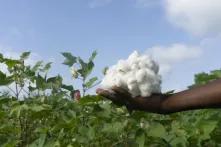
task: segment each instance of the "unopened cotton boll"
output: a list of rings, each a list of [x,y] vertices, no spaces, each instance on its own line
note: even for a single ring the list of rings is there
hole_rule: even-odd
[[[161,91],[161,77],[158,73],[159,71],[159,67],[157,63],[150,58],[150,56],[146,55],[141,55],[136,51],[135,51],[125,60],[119,60],[117,64],[109,68],[104,78],[101,83],[101,88],[107,89],[111,89],[113,86],[117,86],[129,91],[130,94],[134,97],[140,96],[147,97],[151,95],[153,93],[160,93]]]

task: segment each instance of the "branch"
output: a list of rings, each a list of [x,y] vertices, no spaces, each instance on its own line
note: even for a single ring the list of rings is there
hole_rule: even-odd
[[[16,92],[11,88],[9,86],[5,86],[13,93],[16,97]]]

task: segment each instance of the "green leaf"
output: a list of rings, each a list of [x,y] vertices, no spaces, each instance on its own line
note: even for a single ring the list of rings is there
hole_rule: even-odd
[[[64,64],[69,66],[70,67],[74,65],[72,64],[75,64],[77,60],[77,58],[70,53],[68,52],[63,52],[62,55],[66,58],[64,62],[62,63]]]
[[[51,67],[52,62],[50,62],[46,64],[42,70],[44,72],[48,72]]]
[[[149,136],[154,137],[164,138],[166,135],[166,131],[163,125],[159,123],[153,123],[148,133]]]
[[[85,84],[86,88],[91,88],[93,86],[94,82],[95,82],[99,79],[96,77],[91,78],[89,81],[88,80]]]
[[[91,60],[87,65],[86,75],[88,76],[92,71],[94,67],[94,64]]]
[[[77,58],[80,64],[82,69],[85,69],[87,67],[87,63],[84,62],[83,59],[82,59],[79,57]]]
[[[0,62],[3,62],[4,56],[3,58],[3,54],[0,53]]]
[[[38,76],[36,78],[36,87],[42,89],[46,89],[47,87],[47,83],[46,79],[42,77],[42,76],[38,74]]]
[[[209,72],[211,73],[207,73],[203,72],[195,75],[195,85],[203,85],[213,80],[219,79],[221,76],[221,70],[215,70],[213,71]]]
[[[58,76],[52,77],[47,79],[47,82],[51,88],[56,89],[63,87],[62,86],[62,80],[63,80],[61,76],[59,74]]]
[[[30,108],[29,107],[27,104],[23,104],[21,105],[15,106],[10,112],[9,116],[15,115],[18,119],[20,116],[22,115],[20,114],[24,114],[22,112],[26,111]]]
[[[96,131],[94,127],[92,126],[90,126],[88,130],[87,135],[90,140],[93,140],[95,137],[95,131]]]
[[[98,96],[86,96],[82,98],[81,98],[79,102],[79,104],[84,105],[90,104],[93,103],[98,102],[102,100],[102,97]]]
[[[31,144],[30,147],[44,147],[44,143],[45,145],[47,135],[45,134],[41,134],[39,139],[38,139],[35,141],[33,141],[35,142]]]
[[[68,90],[69,91],[73,91],[74,89],[72,85],[66,85],[64,84],[63,83],[62,88]]]
[[[212,73],[212,74],[218,78],[220,78],[221,76],[221,70],[215,70],[210,72]]]
[[[25,60],[29,57],[31,52],[23,52],[21,56],[20,57],[21,60]]]
[[[43,62],[44,61],[38,61],[33,67],[31,70],[35,72],[38,71],[41,66],[42,66]]]
[[[174,94],[175,90],[171,90],[164,93],[164,94],[168,96]]]
[[[34,105],[32,106],[31,106],[30,110],[32,110],[34,112],[40,112],[44,110],[46,110],[50,108],[50,106],[42,105],[43,106],[39,105]]]
[[[96,50],[94,51],[93,52],[90,58],[89,57],[89,61],[93,61],[97,55],[97,51]]]
[[[183,136],[181,137],[176,137],[172,140],[170,142],[171,145],[174,146],[186,147],[187,142],[188,143],[187,139]]]
[[[198,127],[199,125],[199,128],[202,132],[201,136],[200,134],[200,139],[203,140],[205,140],[210,139],[210,135],[217,126],[218,123],[219,122],[210,120],[207,120],[199,122]]]
[[[90,74],[92,71],[94,67],[94,65],[93,61],[89,61],[88,63],[85,62],[79,57],[77,58],[79,63],[80,63],[81,67],[78,71],[78,73],[80,73],[82,77],[86,79]]]
[[[145,145],[145,134],[143,133],[137,137],[136,140],[136,141],[139,146],[140,147],[144,147]]]
[[[9,85],[12,83],[13,83],[13,81],[11,77],[7,77],[6,74],[4,74],[1,70],[0,72],[0,86],[4,86]]]
[[[103,75],[106,75],[107,71],[108,71],[109,67],[105,67],[102,71]]]
[[[11,68],[18,64],[20,64],[22,63],[18,60],[9,59],[5,59],[5,61],[4,61],[6,65],[10,68]]]
[[[92,71],[94,67],[94,63],[92,61],[88,63],[89,64],[83,63],[81,62],[82,67],[83,68],[78,71],[82,76],[82,77],[87,78],[90,74]]]
[[[27,68],[25,72],[25,75],[30,78],[34,78],[35,74],[36,73],[32,70]]]

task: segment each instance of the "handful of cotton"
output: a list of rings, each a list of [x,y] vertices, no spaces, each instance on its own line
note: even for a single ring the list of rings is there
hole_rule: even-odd
[[[161,76],[157,73],[159,72],[159,68],[158,64],[154,61],[147,55],[141,55],[136,51],[135,51],[125,60],[119,60],[117,64],[109,68],[106,72],[106,74],[101,83],[101,88],[106,89],[110,89],[114,86],[120,87],[128,91],[132,96],[133,97],[139,96],[146,97],[151,96],[152,93],[160,93],[161,91]]]

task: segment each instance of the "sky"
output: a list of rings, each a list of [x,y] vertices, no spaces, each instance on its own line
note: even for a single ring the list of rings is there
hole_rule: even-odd
[[[63,75],[65,83],[78,85],[71,78],[70,70],[62,64],[64,59],[60,53],[63,52],[71,52],[73,55],[80,56],[85,59],[91,54],[93,50],[98,50],[98,55],[95,61],[96,66],[93,74],[102,79],[102,69],[106,66],[110,66],[117,63],[118,59],[126,59],[135,49],[142,54],[150,54],[160,65],[160,72],[163,81],[162,86],[163,91],[174,89],[178,91],[183,90],[193,83],[194,73],[207,72],[221,67],[220,57],[221,55],[220,45],[221,39],[221,0],[118,0],[18,0],[0,0],[0,52],[9,57],[17,57],[22,51],[31,51],[32,55],[29,61],[31,65],[38,60],[50,61],[54,62],[51,74],[54,75],[59,74]]]

